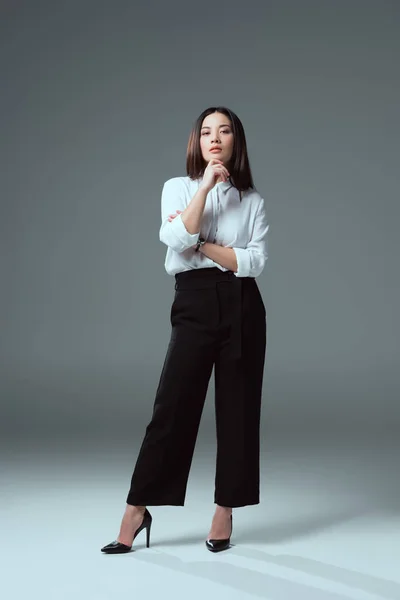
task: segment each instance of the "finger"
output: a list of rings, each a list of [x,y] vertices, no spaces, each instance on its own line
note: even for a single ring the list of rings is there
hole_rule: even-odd
[[[223,175],[228,178],[230,175],[228,170],[224,165],[221,169]]]
[[[222,177],[225,182],[229,176],[229,173],[227,169],[222,165],[215,165],[215,169]]]

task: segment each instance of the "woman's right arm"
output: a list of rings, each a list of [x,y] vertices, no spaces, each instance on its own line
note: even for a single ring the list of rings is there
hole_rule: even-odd
[[[220,175],[225,181],[229,176],[229,172],[223,164],[223,161],[219,159],[211,159],[208,164],[204,172],[204,176],[199,188],[188,205],[180,216],[187,230],[191,233],[196,233],[199,235],[201,227],[201,222],[206,201],[207,195],[214,186],[217,179]]]
[[[186,205],[183,193],[179,193],[182,185],[182,178],[174,178],[165,182],[162,192],[162,199],[161,203],[162,215],[162,223],[159,235],[161,241],[177,252],[180,253],[196,245],[201,227],[201,223],[208,193],[214,187],[216,178],[221,174],[225,180],[229,175],[227,169],[223,165],[221,160],[213,159],[209,162],[205,171],[203,180],[198,189],[186,207]],[[182,211],[171,222],[169,220],[170,215],[176,213],[177,210]]]
[[[174,178],[165,182],[163,188],[161,198],[161,213],[162,221],[159,236],[159,240],[178,253],[183,252],[196,244],[199,236],[200,225],[204,209],[207,192],[203,189],[197,191],[186,207],[185,190],[184,185],[180,178]],[[183,211],[171,221],[169,221],[170,215],[176,213],[177,210]],[[189,214],[189,223],[186,227],[186,214]],[[185,212],[185,222],[183,221],[182,216]],[[198,228],[194,227],[198,223]]]
[[[206,202],[209,191],[205,186],[200,186],[188,205],[180,215],[183,223],[186,229],[189,233],[199,235],[201,227],[201,223]]]

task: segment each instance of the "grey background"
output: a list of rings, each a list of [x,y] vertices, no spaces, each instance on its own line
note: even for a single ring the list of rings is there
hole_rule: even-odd
[[[400,598],[398,569],[400,484],[398,473],[400,407],[399,362],[399,125],[400,3],[382,0],[304,0],[191,2],[53,1],[0,1],[1,120],[0,261],[1,268],[0,327],[0,510],[3,554],[1,590],[16,598],[108,600],[126,594],[160,599],[168,588],[178,598],[202,599],[216,593],[221,599],[326,600]],[[125,560],[111,560],[98,550],[117,536],[132,471],[151,412],[170,333],[169,317],[175,281],[164,272],[166,248],[159,240],[161,188],[167,178],[185,174],[185,154],[190,127],[206,106],[224,103],[238,113],[245,127],[255,184],[266,201],[270,226],[268,262],[258,282],[267,310],[267,347],[262,414],[260,505],[234,509],[233,547],[221,557],[208,554],[203,544],[212,519],[216,445],[211,379],[187,488],[186,507],[150,506],[154,521],[150,550],[144,546],[144,533]]]
[[[200,4],[187,2],[1,2],[1,10],[1,380],[2,440],[39,445],[66,439],[100,440],[139,444],[150,414],[170,334],[169,316],[174,280],[164,272],[165,247],[159,241],[161,185],[167,178],[185,174],[185,150],[190,129],[196,116],[209,105],[224,104],[236,111],[245,126],[255,185],[266,200],[270,225],[269,260],[258,282],[267,309],[268,341],[263,400],[263,436],[299,435],[397,434],[399,425],[399,246],[399,2],[384,1],[295,1]],[[211,380],[199,436],[213,433],[213,384]]]

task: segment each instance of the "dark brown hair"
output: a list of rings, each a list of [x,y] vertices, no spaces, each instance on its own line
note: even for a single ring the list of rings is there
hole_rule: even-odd
[[[222,113],[230,119],[234,139],[232,155],[228,165],[228,169],[230,173],[230,183],[241,192],[250,188],[255,189],[249,162],[245,134],[243,126],[239,118],[233,111],[226,107],[222,106],[216,106],[208,108],[202,112],[195,122],[189,137],[186,156],[186,167],[187,175],[193,180],[203,177],[205,169],[208,163],[203,158],[200,146],[200,141],[201,129],[203,121],[209,114],[216,112]]]

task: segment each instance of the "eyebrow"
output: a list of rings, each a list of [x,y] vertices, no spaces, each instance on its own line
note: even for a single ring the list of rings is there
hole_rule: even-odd
[[[223,124],[219,126],[222,127],[226,127],[224,126],[230,127],[232,127],[228,124]],[[210,129],[210,127],[209,126],[205,126],[200,129]]]

